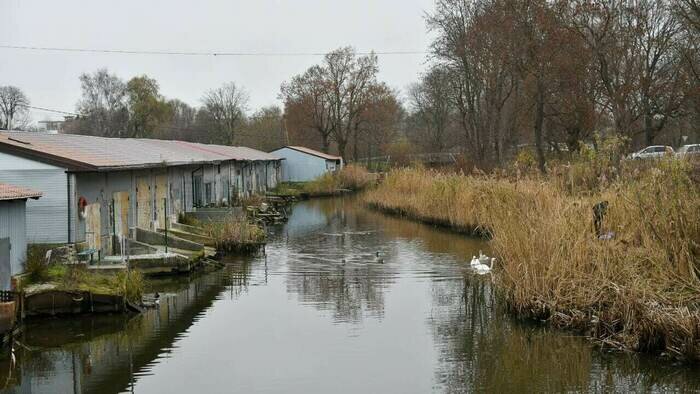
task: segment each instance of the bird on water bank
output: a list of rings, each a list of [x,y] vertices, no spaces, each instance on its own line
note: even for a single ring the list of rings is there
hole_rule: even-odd
[[[489,257],[486,255],[480,250],[479,253],[479,257],[478,259],[480,264],[485,265],[489,262]]]
[[[477,273],[481,274],[485,274],[491,272],[492,269],[496,258],[491,258],[490,261],[490,265],[482,264],[480,264],[474,267]]]
[[[380,263],[384,263],[384,259],[380,257],[380,253],[378,250],[375,255],[375,262]]]

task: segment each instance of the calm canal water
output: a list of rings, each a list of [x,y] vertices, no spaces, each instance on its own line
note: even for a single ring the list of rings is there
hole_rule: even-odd
[[[308,201],[295,205],[289,223],[273,229],[266,256],[233,260],[225,270],[197,277],[157,282],[153,287],[164,295],[159,309],[130,319],[118,315],[34,321],[14,346],[18,364],[12,369],[7,354],[0,357],[0,391],[11,393],[365,393],[621,391],[684,392],[700,390],[700,373],[697,366],[683,366],[639,356],[598,352],[583,338],[512,320],[499,305],[487,276],[475,276],[467,266],[472,255],[488,248],[486,243],[426,226],[386,216],[362,208],[353,198]],[[376,262],[375,252],[379,251],[385,261]]]

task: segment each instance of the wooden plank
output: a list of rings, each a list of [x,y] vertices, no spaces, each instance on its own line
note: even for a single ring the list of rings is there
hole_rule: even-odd
[[[87,205],[85,209],[85,215],[86,241],[90,249],[101,250],[101,203],[93,203]]]
[[[155,177],[156,183],[155,197],[156,199],[156,228],[165,228],[166,218],[167,215],[165,207],[165,200],[168,196],[168,178],[166,174],[160,174]]]
[[[151,229],[152,215],[152,203],[149,179],[146,177],[137,177],[137,226],[146,229]]]
[[[129,203],[129,192],[116,192],[113,195],[114,207],[115,235],[125,237],[123,236],[128,236],[128,225]]]

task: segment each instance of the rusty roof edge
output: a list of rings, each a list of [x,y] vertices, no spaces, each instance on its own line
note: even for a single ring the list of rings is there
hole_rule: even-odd
[[[88,171],[97,169],[97,167],[90,165],[90,164],[47,153],[34,149],[27,148],[20,146],[6,143],[0,139],[0,152],[16,154],[21,157],[34,160],[64,168],[68,170],[79,171]]]

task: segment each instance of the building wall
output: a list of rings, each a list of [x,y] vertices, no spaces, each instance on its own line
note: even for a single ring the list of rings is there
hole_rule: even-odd
[[[137,193],[139,181],[148,188],[144,197],[151,210],[146,217],[147,228],[164,227],[163,213],[175,221],[179,213],[194,210],[193,175],[202,175],[202,186],[209,184],[211,189],[210,201],[205,201],[205,205],[228,203],[255,192],[263,192],[277,185],[276,162],[243,162],[231,161],[218,164],[190,165],[161,168],[104,172],[83,172],[67,173],[65,169],[6,154],[0,153],[0,181],[41,191],[44,195],[38,200],[28,200],[26,210],[26,238],[29,243],[66,243],[90,241],[101,249],[104,255],[113,251],[112,239],[119,221],[114,218],[114,211],[123,212],[113,200],[128,194],[127,224],[129,228],[137,226],[139,207]],[[85,212],[90,214],[89,219],[79,211],[78,202],[81,196],[91,205]],[[100,240],[88,239],[85,232],[94,234]],[[167,212],[162,201],[164,195],[167,199]]]
[[[10,250],[10,276],[16,275],[24,271],[23,265],[26,257],[26,251],[27,243],[25,221],[26,213],[24,200],[14,200],[10,201],[0,201],[0,238],[9,238],[11,247]],[[4,277],[0,279],[0,290],[9,290],[10,286],[9,278]],[[1,272],[7,272],[5,269]]]
[[[112,236],[121,233],[117,225],[122,219],[114,217],[125,213],[119,207],[123,194],[127,194],[128,198],[125,221],[129,229],[138,226],[150,229],[164,228],[167,216],[174,221],[180,213],[191,210],[192,206],[191,176],[193,170],[197,170],[199,166],[181,166],[166,168],[105,172],[76,173],[76,185],[75,202],[81,197],[85,198],[88,205],[99,204],[99,231],[90,228],[94,221],[78,212],[77,207],[74,216],[77,225],[76,242],[89,242],[91,246],[99,246],[103,254],[112,254]],[[90,234],[99,232],[100,242],[96,245]],[[210,168],[206,173],[205,179],[209,180],[212,176]],[[91,213],[95,211],[85,211]]]
[[[40,199],[27,201],[26,210],[26,216],[27,242],[32,243],[68,243],[68,194],[66,169],[23,158],[0,152],[0,182],[27,187],[44,193]]]
[[[303,182],[310,181],[322,175],[327,172],[326,159],[289,148],[282,148],[271,153],[274,155],[283,158],[281,168],[281,179],[286,182]]]

